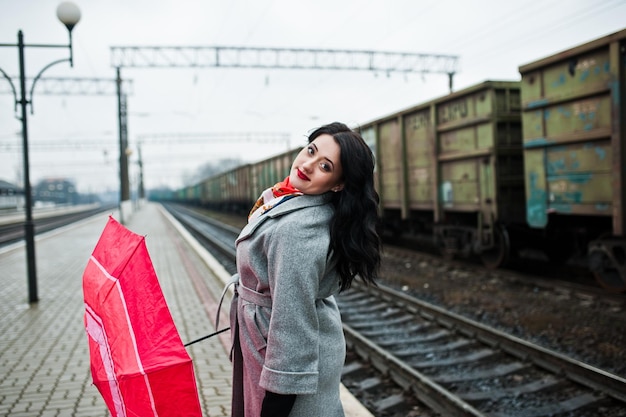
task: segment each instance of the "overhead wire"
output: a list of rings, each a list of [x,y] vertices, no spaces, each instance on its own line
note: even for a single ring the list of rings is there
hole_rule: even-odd
[[[274,106],[274,110],[266,113],[271,116],[275,116],[287,109],[291,109],[300,102],[296,98],[303,97],[310,97],[311,100],[317,100],[318,104],[308,101],[311,107],[324,108],[324,103],[319,103],[319,99],[326,101],[327,97],[320,97],[319,94],[312,94],[320,85],[327,84],[329,80],[333,78],[338,79],[346,74],[339,75],[336,71],[325,71],[318,76],[316,82],[301,83],[299,91],[293,92],[282,102]],[[342,24],[337,24],[333,25],[334,31],[322,33],[329,33],[317,44],[326,45],[329,39],[336,39],[343,31],[347,30],[358,21],[358,16],[364,13],[372,6],[374,2],[369,2],[366,6],[359,8],[358,13],[346,17]],[[433,1],[419,8],[419,12],[411,15],[405,19],[404,23],[414,22],[415,16],[424,16],[438,4],[438,1]],[[402,25],[395,24],[391,26],[391,31],[386,34],[385,38],[399,29]],[[361,108],[371,104],[361,102]],[[388,3],[385,3],[385,7],[388,7]],[[370,89],[373,84],[369,83]],[[342,84],[340,80],[337,84]],[[385,90],[385,86],[380,88]],[[385,92],[380,93],[385,95]]]
[[[577,21],[588,18],[626,4],[625,0],[617,0],[617,1],[606,3],[600,7],[596,4],[580,9],[575,10],[566,15],[566,20],[561,21],[557,26],[550,26],[538,31],[534,29],[532,32],[525,32],[524,36],[518,35],[512,39],[508,38],[500,42],[495,49],[488,40],[494,36],[489,34],[489,30],[479,37],[475,36],[467,39],[464,38],[460,46],[468,43],[478,45],[485,45],[483,49],[478,51],[486,51],[481,54],[480,52],[472,52],[472,60],[480,60],[482,65],[490,58],[501,55],[503,51],[510,50],[512,46],[531,40],[534,40],[548,34],[552,35],[556,31],[568,26]],[[525,6],[521,6],[515,9],[515,14],[510,14],[519,17],[513,20],[522,22],[526,18],[536,13],[536,8],[539,8],[545,12],[545,3],[530,2],[527,4],[536,5],[533,8],[520,12]],[[402,87],[397,87],[396,90],[381,92],[371,100],[380,100],[385,96],[391,96]],[[510,20],[502,16],[496,17],[492,20],[497,21],[503,20],[503,25],[507,25]],[[559,1],[551,2],[549,6],[559,6]],[[361,102],[361,108],[365,107],[369,104]],[[461,55],[461,59],[464,63],[466,55]],[[511,32],[510,25],[504,27],[509,28],[506,32]],[[490,75],[486,73],[484,77],[489,79]]]
[[[274,6],[275,0],[272,0],[263,10],[263,12],[259,13],[255,20],[257,22],[249,27],[246,34],[243,38],[242,45],[245,46],[261,24],[267,14]],[[213,84],[211,91],[208,95],[208,97],[219,97],[217,91],[223,88],[224,83],[215,81]],[[248,94],[248,98],[245,98],[239,94],[238,101],[254,101],[259,94],[258,91],[254,96],[250,98],[250,94]],[[218,79],[223,80],[226,76],[226,72],[221,72]],[[229,19],[223,19],[222,26],[223,27],[225,23]],[[229,69],[229,74],[233,74],[233,69]],[[232,10],[233,6],[231,6],[231,12]],[[250,92],[244,89],[248,93]]]
[[[547,35],[553,36],[561,30],[572,25],[574,23],[608,11],[626,5],[625,0],[615,0],[614,2],[606,1],[600,4],[596,4],[590,5],[584,9],[571,12],[565,16],[559,15],[558,21],[550,25],[547,25],[540,29],[534,30],[530,34],[522,36],[514,36],[508,39],[499,39],[501,42],[494,46],[490,46],[489,49],[483,49],[485,52],[481,54],[480,48],[475,54],[481,61],[485,58],[489,58],[500,55],[504,51],[510,50],[516,45],[538,39],[543,38]]]
[[[265,112],[265,117],[274,117],[282,115],[289,118],[291,114],[284,112],[287,108],[289,112],[293,111],[294,107],[299,105],[303,101],[296,98],[305,97],[314,97],[314,95],[307,93],[313,90],[330,78],[335,71],[327,70],[322,70],[322,75],[318,76],[316,81],[299,83],[297,91],[291,89],[290,93],[284,100],[273,106],[273,108]],[[327,44],[329,39],[335,39],[348,27],[357,20],[358,16],[362,14],[372,6],[373,0],[370,0],[366,5],[359,8],[356,13],[348,15],[343,19],[342,23],[337,23],[333,24],[333,30],[329,32],[324,31],[318,32],[324,35],[319,42],[315,42],[317,48]],[[260,107],[258,103],[261,92],[259,92],[250,103],[247,108],[249,112],[252,108],[256,109]],[[308,70],[298,70],[298,75],[307,76],[311,74]],[[311,70],[316,72],[319,70]],[[281,73],[276,71],[274,73]]]
[[[550,14],[550,8],[562,4],[561,0],[545,1],[541,2],[533,1],[521,1],[517,3],[520,6],[512,10],[505,10],[501,15],[492,16],[485,14],[484,16],[489,18],[487,22],[481,22],[480,28],[469,33],[463,33],[461,37],[455,38],[454,47],[457,51],[462,51],[465,46],[479,44],[481,40],[483,41],[494,36],[494,33],[509,33],[512,24],[525,21],[525,19],[540,14]],[[510,5],[510,3],[500,3],[504,5]],[[504,29],[502,32],[498,29]]]

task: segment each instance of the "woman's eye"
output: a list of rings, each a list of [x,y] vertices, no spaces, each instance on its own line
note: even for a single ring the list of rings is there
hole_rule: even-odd
[[[324,163],[323,164],[322,162],[321,167],[324,171],[330,172],[331,171],[331,167],[330,164]]]
[[[314,152],[314,151],[312,147],[310,145],[307,149],[307,151],[311,156]]]

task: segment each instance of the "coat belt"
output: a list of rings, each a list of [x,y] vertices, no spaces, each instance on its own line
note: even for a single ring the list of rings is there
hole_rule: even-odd
[[[257,292],[251,289],[246,287],[240,283],[237,287],[237,291],[241,299],[256,305],[263,307],[272,308],[272,300],[270,295]]]

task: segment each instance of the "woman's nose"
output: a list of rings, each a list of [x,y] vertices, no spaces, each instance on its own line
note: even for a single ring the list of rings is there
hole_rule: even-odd
[[[303,171],[305,171],[309,172],[312,166],[312,162],[308,161],[303,163],[302,163],[301,167]]]

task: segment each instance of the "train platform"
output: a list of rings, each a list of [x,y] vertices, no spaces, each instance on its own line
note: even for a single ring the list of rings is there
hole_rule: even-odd
[[[84,309],[82,287],[82,275],[89,258],[108,219],[108,214],[103,214],[36,237],[37,278],[39,301],[29,305],[25,253],[23,242],[0,249],[0,339],[0,416],[23,417],[75,417],[110,416],[101,395],[92,383],[87,338],[83,323]],[[147,203],[125,220],[126,227],[138,234],[146,236],[146,243],[162,289],[183,344],[214,332],[214,321],[217,308],[216,301],[228,276],[182,227],[157,204]],[[186,347],[193,361],[203,416],[230,416],[231,364],[228,358],[229,336],[227,332]],[[342,398],[347,417],[371,417],[370,413],[342,387]],[[227,325],[227,305],[222,308],[221,324]]]

